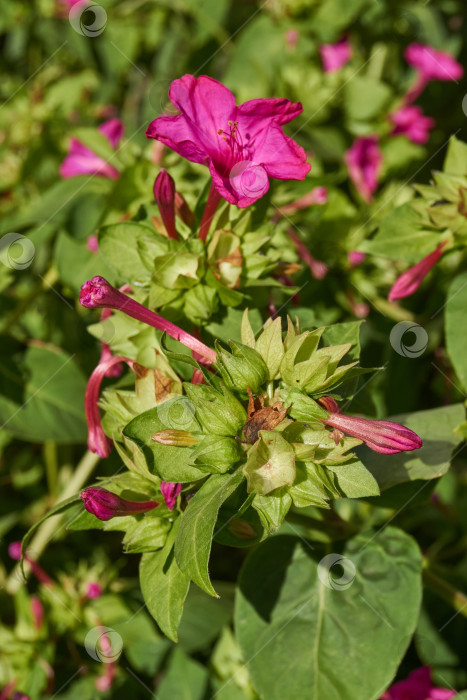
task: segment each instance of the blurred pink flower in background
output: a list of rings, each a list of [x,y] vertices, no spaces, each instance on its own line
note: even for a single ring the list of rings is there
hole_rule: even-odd
[[[93,600],[99,598],[102,594],[102,588],[100,584],[96,582],[89,582],[87,586],[86,592],[86,596],[89,600]]]
[[[334,44],[322,44],[319,48],[323,65],[324,72],[335,72],[345,65],[352,58],[352,47],[346,36]]]
[[[413,142],[423,144],[429,140],[430,136],[430,131],[436,124],[434,119],[424,115],[423,111],[419,106],[411,105],[405,105],[395,112],[389,115],[389,119],[393,123],[394,127],[392,134],[396,135],[400,134],[404,135]]]
[[[96,235],[91,235],[87,238],[86,243],[86,247],[89,251],[93,253],[97,253],[98,251],[98,239]]]
[[[120,174],[119,171],[79,141],[73,138],[70,141],[69,151],[59,170],[61,177],[65,179],[81,175],[97,175],[117,180]],[[118,119],[112,119],[105,122],[97,128],[106,138],[112,147],[116,150],[124,134],[124,124]]]
[[[394,684],[381,696],[380,700],[449,700],[457,695],[456,691],[444,688],[432,686],[430,667],[422,667],[412,672],[407,679]]]
[[[353,251],[349,251],[347,255],[349,263],[353,267],[360,265],[365,259],[366,257],[366,253],[355,250],[351,250]]]
[[[160,116],[151,123],[146,132],[146,137],[157,139],[191,162],[208,165],[215,189],[219,195],[231,203],[241,207],[249,206],[269,190],[269,178],[303,180],[310,169],[304,150],[294,141],[283,133],[282,126],[297,117],[302,111],[302,105],[285,99],[253,99],[237,107],[233,93],[219,82],[207,76],[186,75],[173,81],[169,91],[170,100],[181,113],[174,116]],[[216,210],[218,204],[213,202],[210,209]]]
[[[378,186],[379,176],[383,160],[383,157],[379,145],[377,136],[368,136],[366,137],[360,137],[355,140],[351,147],[345,154],[344,159],[348,169],[349,175],[358,192],[366,203],[370,203]]]
[[[432,269],[442,256],[444,247],[448,241],[443,241],[437,248],[412,267],[407,270],[396,280],[389,293],[388,297],[389,301],[393,301],[410,296],[417,290],[430,270]]]
[[[311,189],[309,192],[293,202],[286,204],[276,209],[275,217],[287,216],[287,215],[292,214],[300,210],[307,209],[312,206],[326,204],[328,200],[328,191],[326,187],[322,186],[318,186]]]
[[[406,94],[404,100],[407,103],[413,102],[422,92],[428,83],[433,80],[448,81],[459,81],[463,76],[464,70],[460,63],[457,62],[452,55],[447,52],[437,50],[430,46],[416,43],[412,43],[407,48],[404,55],[408,64],[417,70],[417,76],[413,85]]]

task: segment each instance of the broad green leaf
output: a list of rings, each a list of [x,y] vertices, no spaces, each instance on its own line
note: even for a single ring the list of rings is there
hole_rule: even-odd
[[[447,173],[463,176],[467,173],[467,144],[459,140],[453,135],[450,139],[444,164],[442,169]]]
[[[24,362],[29,375],[24,388],[24,393],[21,403],[0,395],[0,419],[3,429],[22,440],[41,442],[47,439],[63,444],[85,442],[87,430],[84,414],[84,394],[86,383],[84,375],[74,362],[74,357],[57,348],[47,345],[39,346],[31,345],[25,353]],[[2,384],[10,381],[9,370],[3,363],[0,369],[2,376]],[[20,383],[22,377],[18,376],[14,383]]]
[[[378,231],[375,237],[360,244],[359,250],[375,255],[385,256],[391,259],[400,260],[410,263],[416,263],[435,249],[440,241],[439,233],[420,229],[420,216],[412,207],[409,202],[395,209],[380,223]]]
[[[167,537],[164,547],[159,551],[143,554],[141,559],[139,572],[141,589],[146,606],[164,634],[176,643],[177,640],[177,632],[183,610],[184,602],[187,595],[190,582],[189,578],[181,571],[175,559],[173,548],[175,540],[181,521],[179,517],[174,523]]]
[[[261,697],[270,700],[297,698],[304,700],[346,700],[377,699],[392,680],[416,626],[422,594],[421,555],[415,542],[399,529],[388,527],[384,531],[360,534],[346,543],[341,552],[327,553],[302,539],[279,535],[261,544],[249,555],[240,574],[235,613],[236,632],[253,684]]]
[[[284,353],[282,339],[281,319],[277,318],[267,325],[263,330],[256,342],[255,349],[262,357],[268,368],[268,379],[271,381],[275,379],[278,373]]]
[[[126,222],[105,226],[99,233],[99,251],[106,263],[118,274],[122,281],[135,280],[147,278],[149,274],[143,264],[142,258],[138,251],[138,244],[145,239],[151,240],[160,238],[152,228],[146,225],[134,222]]]
[[[346,498],[359,498],[373,496],[378,496],[381,492],[377,481],[368,469],[357,459],[341,464],[341,465],[330,466],[326,467],[335,474],[338,486]]]
[[[134,418],[124,429],[124,435],[143,448],[150,470],[156,473],[165,481],[182,483],[196,481],[205,476],[203,472],[190,464],[191,460],[191,448],[162,445],[152,440],[151,435],[162,430],[170,429],[183,430],[190,432],[200,432],[200,428],[194,417],[194,410],[190,401],[185,397],[179,396],[168,400]]]
[[[157,689],[157,700],[203,700],[207,689],[208,677],[208,672],[206,667],[188,657],[179,646],[175,649],[171,658],[167,672]]]
[[[450,285],[445,310],[446,334],[446,345],[448,354],[458,377],[463,387],[467,390],[467,356],[464,331],[467,325],[467,271],[456,277]]]
[[[442,475],[448,470],[452,452],[462,439],[460,435],[454,433],[455,428],[465,419],[465,410],[461,403],[449,406],[390,417],[392,421],[405,425],[416,433],[422,438],[423,446],[418,450],[390,455],[379,454],[362,445],[355,450],[365,466],[373,475],[382,491],[397,484],[419,479],[424,480],[434,479]]]
[[[217,582],[221,598],[214,598],[208,595],[196,586],[191,587],[186,599],[178,632],[179,643],[188,654],[207,649],[218,636],[224,626],[230,623],[233,613],[234,584]]]
[[[244,478],[240,468],[231,475],[212,475],[208,479],[189,502],[187,507],[183,514],[180,527],[175,542],[175,556],[180,569],[192,579],[199,587],[210,595],[218,596],[209,579],[208,565],[211,547],[218,512],[222,504],[233,492]]]
[[[90,279],[96,275],[104,276],[111,283],[115,282],[115,273],[106,263],[101,256],[99,251],[95,253],[89,251],[85,246],[83,241],[77,241],[66,234],[62,232],[58,237],[55,249],[55,260],[60,278],[63,283],[70,286],[75,293],[78,293],[80,288],[85,281]]]
[[[388,102],[391,98],[392,92],[389,86],[376,78],[360,75],[355,75],[345,85],[344,91],[345,107],[347,113],[350,119],[360,121],[371,120],[386,108]],[[367,98],[371,93],[371,99]]]

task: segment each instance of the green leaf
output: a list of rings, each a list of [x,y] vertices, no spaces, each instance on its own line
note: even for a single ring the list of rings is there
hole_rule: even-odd
[[[221,598],[213,598],[195,586],[191,587],[186,599],[178,632],[179,643],[188,654],[207,649],[218,636],[224,626],[230,623],[233,613],[233,598],[234,584],[219,582],[217,585],[221,594]]]
[[[391,98],[392,92],[389,86],[377,79],[369,76],[354,75],[345,85],[344,91],[345,109],[350,119],[360,121],[371,120],[386,108],[388,102]],[[367,98],[371,93],[371,99]]]
[[[141,589],[144,601],[149,611],[156,621],[163,633],[173,641],[177,643],[177,632],[182,614],[185,599],[187,595],[190,583],[189,578],[180,569],[175,558],[173,548],[176,536],[182,519],[178,518],[174,523],[167,537],[164,547],[159,551],[143,554],[141,559],[139,572]]]
[[[374,477],[364,464],[357,459],[338,465],[327,466],[327,468],[335,474],[338,487],[347,498],[358,498],[376,496],[380,495],[380,489],[378,483]]]
[[[152,440],[151,435],[162,430],[170,429],[183,430],[190,432],[200,432],[199,426],[194,417],[194,410],[190,401],[185,397],[178,396],[168,400],[134,418],[124,429],[123,434],[142,447],[151,471],[159,475],[164,481],[185,483],[199,480],[205,476],[202,471],[191,465],[191,448],[162,445]]]
[[[122,281],[137,280],[148,278],[149,274],[143,264],[142,258],[138,251],[138,246],[143,244],[146,239],[150,241],[161,239],[152,227],[134,222],[126,222],[105,226],[99,233],[99,251],[106,262],[119,276]]]
[[[24,355],[25,366],[30,375],[26,382],[21,404],[4,396],[0,396],[0,419],[3,429],[22,440],[41,442],[48,439],[63,444],[85,442],[87,430],[84,414],[84,394],[86,386],[86,380],[83,374],[73,361],[74,357],[53,346],[40,346],[31,345]],[[0,370],[3,385],[10,381],[9,368],[2,363]]]
[[[105,277],[111,284],[115,282],[115,274],[102,257],[99,250],[96,254],[89,251],[84,244],[84,241],[79,241],[72,238],[63,232],[61,232],[58,237],[55,249],[55,260],[60,278],[63,283],[70,286],[75,293],[78,293],[84,281],[98,275]]]
[[[467,173],[467,144],[459,140],[453,135],[450,139],[444,164],[442,169],[447,173],[463,176]]]
[[[391,259],[400,260],[410,263],[415,263],[434,250],[441,240],[438,233],[420,228],[420,216],[412,207],[409,202],[392,211],[381,223],[375,238],[360,243],[359,250],[375,255],[385,256]]]
[[[268,379],[271,381],[275,379],[278,373],[284,353],[282,338],[281,319],[277,318],[273,321],[265,326],[261,334],[256,342],[255,349],[262,357],[268,369]]]
[[[219,510],[222,504],[234,491],[243,479],[243,472],[239,469],[232,474],[228,475],[211,475],[190,501],[182,517],[180,528],[175,541],[175,556],[180,569],[192,579],[199,587],[210,595],[218,596],[209,579],[208,565],[214,530]]]
[[[421,571],[422,559],[416,543],[407,535],[396,528],[388,527],[382,532],[360,534],[346,543],[342,552],[327,554],[301,539],[287,536],[277,536],[259,545],[248,557],[240,574],[235,613],[235,625],[238,639],[254,685],[260,696],[269,700],[282,700],[286,697],[307,700],[359,700],[363,698],[378,698],[392,680],[416,626],[422,591]]]
[[[174,651],[166,674],[157,689],[157,700],[203,700],[207,688],[208,678],[208,672],[206,668],[199,663],[186,656],[182,649],[179,647]]]
[[[455,277],[449,288],[445,310],[446,332],[446,345],[448,354],[460,381],[465,390],[467,390],[467,355],[465,343],[465,336],[461,329],[466,329],[467,321],[467,271]]]
[[[385,455],[374,452],[364,446],[358,447],[356,450],[366,468],[372,473],[379,485],[380,489],[384,490],[397,484],[419,479],[424,480],[434,479],[445,473],[449,467],[451,455],[454,449],[462,440],[461,436],[454,433],[455,428],[464,420],[465,410],[462,404],[458,404],[449,406],[390,417],[392,421],[405,425],[416,433],[422,438],[423,446],[418,450],[391,455]]]

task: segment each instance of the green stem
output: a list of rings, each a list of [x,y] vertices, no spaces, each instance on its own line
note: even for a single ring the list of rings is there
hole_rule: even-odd
[[[88,479],[101,458],[88,450],[82,458],[67,485],[56,502],[64,501],[79,491]],[[38,560],[40,556],[53,536],[57,534],[59,524],[63,516],[60,514],[49,518],[39,527],[28,548],[34,560]],[[6,584],[6,590],[13,595],[19,589],[23,582],[19,562],[14,568],[10,575]],[[24,575],[28,577],[30,570],[29,562],[24,562]]]
[[[50,496],[52,497],[56,495],[58,483],[58,471],[57,448],[56,443],[51,440],[46,440],[43,447],[43,451],[45,464],[48,488]]]
[[[425,558],[424,562],[423,579],[427,587],[453,607],[458,612],[466,617],[467,617],[467,595],[457,589],[445,580],[428,568],[429,564]]]
[[[322,532],[332,537],[340,538],[349,535],[353,532],[353,528],[349,524],[342,520],[319,520],[290,510],[286,516],[286,521],[296,524],[305,528]]]

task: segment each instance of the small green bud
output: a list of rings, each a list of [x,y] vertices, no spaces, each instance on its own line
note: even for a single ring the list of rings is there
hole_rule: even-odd
[[[156,442],[163,445],[181,447],[189,447],[199,442],[199,440],[190,433],[182,430],[166,429],[157,432],[151,436],[151,439]]]
[[[296,474],[294,449],[277,431],[260,431],[260,438],[249,451],[247,463],[243,470],[247,478],[248,488],[248,493],[267,494],[279,488],[293,485]]]
[[[233,341],[228,341],[233,353],[230,354],[224,350],[217,344],[218,359],[217,366],[222,376],[227,387],[241,393],[245,393],[249,387],[253,393],[259,393],[260,388],[265,384],[268,378],[268,368],[261,356],[256,350],[240,343]]]

